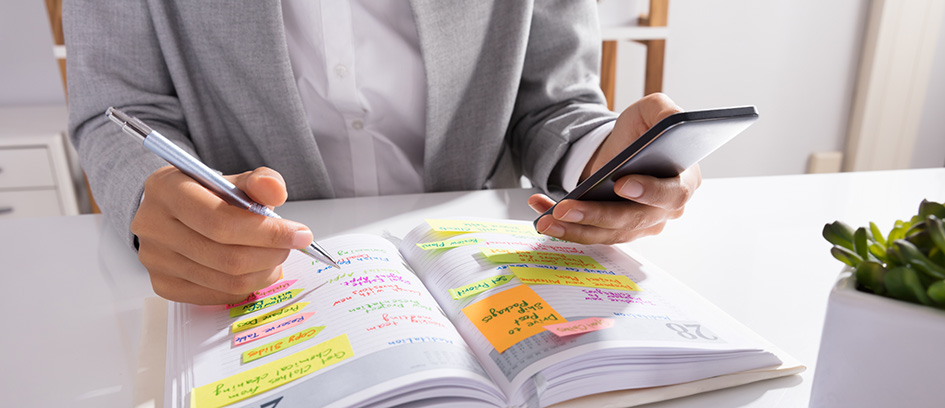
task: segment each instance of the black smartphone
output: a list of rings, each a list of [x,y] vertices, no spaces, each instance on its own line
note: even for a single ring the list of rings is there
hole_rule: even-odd
[[[609,201],[626,200],[614,192],[615,180],[630,174],[642,174],[662,178],[674,177],[704,158],[740,133],[756,121],[759,116],[754,106],[739,107],[681,112],[670,115],[656,124],[563,198],[591,201]],[[537,224],[538,219],[554,211],[554,206],[533,221]]]

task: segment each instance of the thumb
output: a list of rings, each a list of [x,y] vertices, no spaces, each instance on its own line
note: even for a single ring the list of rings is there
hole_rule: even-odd
[[[284,180],[280,173],[272,169],[265,167],[260,167],[255,170],[227,177],[238,188],[243,191],[253,200],[261,204],[272,207],[277,207],[285,203],[287,199],[287,192]]]

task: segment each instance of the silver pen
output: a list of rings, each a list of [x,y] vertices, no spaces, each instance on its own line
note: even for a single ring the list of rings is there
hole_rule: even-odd
[[[106,112],[106,117],[120,126],[125,133],[138,137],[142,140],[144,146],[173,165],[183,173],[187,175],[231,205],[245,209],[257,214],[274,218],[283,218],[267,207],[255,202],[219,173],[207,166],[156,131],[152,129],[140,120],[113,107],[109,107]],[[313,240],[309,246],[298,250],[317,260],[328,264],[336,268],[340,268],[327,252]]]

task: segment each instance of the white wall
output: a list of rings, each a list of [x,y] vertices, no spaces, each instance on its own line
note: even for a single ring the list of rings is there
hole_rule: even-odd
[[[940,30],[926,96],[922,118],[920,122],[916,144],[912,160],[912,167],[917,168],[941,167],[945,166],[945,24],[941,24]]]
[[[760,113],[760,120],[741,135],[702,162],[704,177],[717,177],[796,174],[805,172],[810,152],[843,150],[869,2],[859,0],[805,0],[785,1],[721,0],[670,0],[669,25],[663,90],[685,109],[701,109],[740,105],[756,105]],[[632,43],[621,43],[618,62],[617,108],[621,108],[642,96],[642,46]]]
[[[0,5],[0,105],[16,105],[61,104],[65,103],[63,87],[57,64],[52,51],[53,41],[44,2],[35,0],[1,0]]]

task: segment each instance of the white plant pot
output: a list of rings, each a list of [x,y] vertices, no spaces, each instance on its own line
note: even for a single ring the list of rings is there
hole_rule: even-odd
[[[812,388],[810,407],[945,407],[945,311],[857,291],[851,268],[846,268],[830,294]]]

